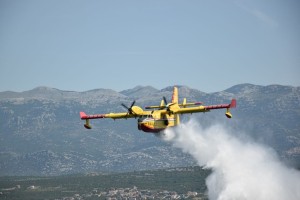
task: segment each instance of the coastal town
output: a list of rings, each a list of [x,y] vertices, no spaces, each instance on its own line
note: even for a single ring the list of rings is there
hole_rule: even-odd
[[[111,188],[106,191],[100,191],[100,189],[96,188],[89,192],[83,194],[75,193],[71,195],[64,196],[60,198],[56,198],[56,200],[81,200],[92,199],[113,200],[138,200],[165,199],[169,200],[184,199],[188,199],[199,200],[206,199],[205,194],[189,191],[184,194],[180,194],[174,191],[160,190],[156,190],[140,189],[135,186],[131,188]],[[0,194],[0,197],[8,198],[9,199],[12,193],[17,190],[21,189],[19,184],[15,187],[3,189],[2,187]],[[27,191],[37,191],[43,189],[39,186],[33,185],[26,188]]]
[[[209,173],[209,171],[196,166],[189,166],[191,167],[171,168],[162,170],[142,171],[113,174],[99,173],[95,172],[82,175],[75,175],[51,177],[0,177],[0,199],[33,200],[37,199],[68,200],[130,200],[171,199],[190,199],[199,200],[208,199],[207,194],[207,189],[205,185],[204,179]]]
[[[160,190],[162,191],[154,190],[141,190],[134,186],[133,188],[110,188],[109,190],[105,191],[98,191],[98,189],[95,189],[91,192],[87,194],[75,194],[74,196],[61,198],[63,199],[61,200],[77,200],[93,198],[93,199],[98,197],[99,199],[112,200],[140,200],[161,199],[167,199],[171,200],[180,199],[187,199],[200,200],[205,199],[203,194],[195,192],[190,191],[185,194],[178,194],[178,193],[174,191]]]

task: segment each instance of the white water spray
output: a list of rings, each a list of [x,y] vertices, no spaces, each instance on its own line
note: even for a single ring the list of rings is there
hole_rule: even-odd
[[[264,200],[268,199],[275,200],[300,200],[300,174],[297,170],[289,168],[280,162],[275,152],[271,149],[255,143],[238,139],[229,134],[225,127],[218,125],[212,126],[206,129],[203,128],[193,120],[186,124],[182,124],[178,127],[174,129],[169,129],[165,131],[164,140],[172,142],[174,146],[180,148],[185,152],[191,154],[196,160],[200,166],[212,169],[212,174],[206,179],[206,183],[208,190],[208,195],[210,200],[230,200],[234,199],[241,200]]]

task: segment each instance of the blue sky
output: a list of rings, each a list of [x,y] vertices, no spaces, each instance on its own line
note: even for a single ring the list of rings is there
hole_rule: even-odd
[[[206,92],[214,92],[224,90],[236,84],[243,83],[251,83],[261,85],[278,84],[300,86],[300,2],[296,0],[229,0],[225,1],[207,0],[148,0],[118,0],[90,0],[86,1],[72,0],[26,0],[0,0],[0,91],[20,91],[29,90],[38,86],[47,86],[65,90],[83,91],[99,88],[107,88],[119,91],[141,85],[150,85],[158,89],[175,84],[184,85]]]

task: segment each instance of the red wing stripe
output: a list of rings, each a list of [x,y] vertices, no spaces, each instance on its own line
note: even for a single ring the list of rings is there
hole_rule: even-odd
[[[101,118],[105,118],[105,115],[103,114],[98,114],[94,115],[88,115],[88,118],[91,119]]]
[[[101,118],[105,118],[105,114],[98,114],[94,115],[81,115],[81,119],[84,119],[82,120],[87,119],[94,119]]]
[[[220,104],[218,105],[214,105],[204,106],[206,110],[207,108],[208,110],[211,109],[216,109],[229,108],[230,106],[230,104]]]

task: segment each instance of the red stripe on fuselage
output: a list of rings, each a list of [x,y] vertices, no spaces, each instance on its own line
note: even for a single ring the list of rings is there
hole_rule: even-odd
[[[162,128],[158,129],[152,128],[144,124],[141,124],[140,126],[142,131],[146,132],[157,133],[158,133],[164,130],[166,128]]]

